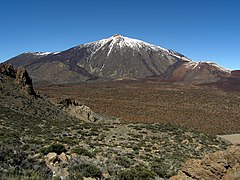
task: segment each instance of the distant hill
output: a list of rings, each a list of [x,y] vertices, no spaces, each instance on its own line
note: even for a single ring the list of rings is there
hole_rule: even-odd
[[[219,81],[223,78],[230,76],[231,71],[211,62],[195,62],[181,54],[170,49],[167,49],[138,40],[126,37],[117,34],[111,37],[94,42],[83,44],[61,52],[30,52],[21,54],[7,61],[16,67],[23,66],[27,69],[36,84],[71,83],[75,83],[90,80],[108,80],[130,78],[137,78],[156,77],[162,80],[169,81],[177,81],[193,83],[200,83],[215,82]]]

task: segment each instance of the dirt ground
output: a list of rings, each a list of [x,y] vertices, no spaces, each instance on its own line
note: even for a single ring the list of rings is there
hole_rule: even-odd
[[[69,98],[78,100],[92,109],[96,112],[116,116],[128,122],[152,122],[169,123],[188,127],[200,131],[218,135],[219,134],[229,134],[240,133],[240,113],[239,109],[240,105],[240,92],[229,92],[214,88],[182,84],[165,83],[155,81],[131,80],[125,80],[121,81],[101,82],[89,83],[85,83],[62,85],[55,85],[36,87],[37,90],[49,96],[55,101],[59,101],[64,98]]]

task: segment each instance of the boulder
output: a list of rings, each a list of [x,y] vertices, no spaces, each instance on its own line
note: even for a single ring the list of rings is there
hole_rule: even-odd
[[[46,163],[48,164],[55,163],[57,161],[58,157],[57,153],[53,152],[51,152],[47,154],[45,158]]]
[[[187,179],[196,180],[194,179],[203,180],[213,179],[226,180],[235,180],[240,179],[240,146],[231,146],[231,147],[224,151],[217,151],[217,152],[206,155],[202,160],[191,159],[186,161],[186,162],[176,176],[171,177],[170,179],[173,180],[183,180]]]
[[[58,157],[61,162],[66,163],[68,161],[68,157],[67,156],[63,151]]]

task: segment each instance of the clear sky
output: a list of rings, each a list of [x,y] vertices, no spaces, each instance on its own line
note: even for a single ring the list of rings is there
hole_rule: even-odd
[[[62,51],[77,45],[98,40],[109,37],[117,33],[121,35],[143,40],[150,43],[175,50],[196,61],[210,60],[230,69],[240,69],[240,59],[238,54],[240,53],[240,0],[117,0],[17,0],[0,0],[0,62],[24,52],[35,51]]]

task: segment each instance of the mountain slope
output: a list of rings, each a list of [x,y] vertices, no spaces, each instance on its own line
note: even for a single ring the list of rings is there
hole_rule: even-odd
[[[187,62],[184,62],[176,63],[165,72],[165,76],[168,80],[175,81],[193,82],[196,83],[207,83],[219,81],[223,79],[223,78],[227,78],[231,76],[231,70],[226,69],[220,66],[215,63],[209,61],[203,62],[196,62],[191,61]]]
[[[7,61],[17,67],[21,65],[25,66],[36,83],[44,84],[53,83],[72,83],[96,79],[102,79],[107,80],[123,78],[143,78],[152,76],[167,80],[180,80],[185,81],[185,78],[175,78],[178,71],[186,71],[188,75],[187,80],[189,82],[197,80],[202,76],[205,78],[200,78],[203,83],[207,79],[211,78],[211,81],[218,81],[220,77],[230,73],[217,68],[214,64],[206,62],[204,63],[210,68],[214,68],[214,70],[207,71],[197,71],[182,65],[190,63],[195,63],[183,55],[172,50],[164,48],[141,41],[116,34],[110,38],[104,39],[98,41],[80,45],[64,51],[55,53],[25,53],[15,57]],[[195,73],[189,73],[189,71],[193,71]]]

